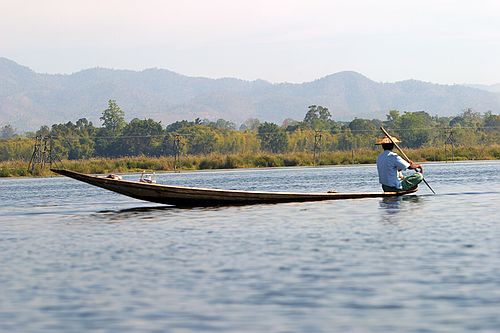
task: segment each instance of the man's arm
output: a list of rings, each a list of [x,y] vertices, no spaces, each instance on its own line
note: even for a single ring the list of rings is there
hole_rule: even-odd
[[[418,172],[422,173],[423,169],[421,164],[414,163],[413,161],[410,161],[410,166],[407,168],[412,169],[413,169],[417,171]]]
[[[396,163],[398,170],[406,170],[407,168],[410,169],[416,170],[416,171],[421,173],[423,169],[421,165],[414,162],[410,160],[408,162],[402,158],[398,155],[396,155]]]

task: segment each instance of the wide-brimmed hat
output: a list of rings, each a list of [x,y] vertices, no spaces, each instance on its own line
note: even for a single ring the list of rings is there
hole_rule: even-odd
[[[388,136],[384,136],[384,137],[377,139],[376,143],[375,143],[376,145],[389,144],[394,142],[396,143],[400,143],[401,141],[397,138],[391,135],[392,141],[391,140]]]

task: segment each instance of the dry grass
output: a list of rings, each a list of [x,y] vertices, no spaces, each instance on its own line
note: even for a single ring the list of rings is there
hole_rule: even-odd
[[[177,166],[178,170],[226,169],[239,168],[264,167],[303,166],[315,165],[312,154],[303,152],[278,154],[265,153],[247,154],[234,154],[228,155],[216,153],[202,156],[182,156]],[[84,160],[66,160],[53,166],[60,167],[84,173],[119,173],[147,171],[174,171],[174,157],[126,157],[110,159],[106,158],[99,158]],[[318,164],[325,165],[368,164],[375,163],[379,150],[360,149],[353,151],[344,151],[322,152]],[[496,144],[484,147],[455,147],[454,156],[454,161],[469,160],[491,160],[500,159],[500,145]],[[405,150],[406,154],[416,162],[451,160],[451,152],[449,148],[445,151],[443,147],[425,147],[427,148],[411,149]],[[32,176],[28,169],[28,162],[19,160],[13,161],[0,162],[0,177]],[[34,176],[48,176],[53,174],[46,168],[36,168]]]

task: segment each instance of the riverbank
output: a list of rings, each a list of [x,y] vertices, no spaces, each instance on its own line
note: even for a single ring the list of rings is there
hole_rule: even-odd
[[[279,154],[264,153],[246,154],[235,154],[227,155],[223,154],[195,155],[182,156],[177,162],[173,157],[143,157],[97,158],[82,160],[66,160],[54,163],[52,167],[70,169],[78,172],[96,174],[138,172],[145,170],[150,172],[156,171],[193,170],[273,167],[300,166],[329,165],[374,164],[380,150],[358,149],[360,150],[345,151],[323,152],[315,160],[313,154],[304,152]],[[500,145],[491,145],[484,147],[455,147],[452,157],[450,149],[445,151],[442,147],[433,147],[405,150],[408,156],[418,162],[460,161],[473,160],[495,160],[500,159]],[[16,177],[33,176],[28,170],[30,162],[20,160],[0,162],[0,177]],[[43,168],[36,166],[34,176],[54,176],[47,165]]]

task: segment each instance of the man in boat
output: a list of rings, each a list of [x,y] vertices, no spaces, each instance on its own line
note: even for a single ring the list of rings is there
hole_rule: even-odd
[[[422,166],[411,161],[409,163],[392,151],[394,148],[394,142],[399,143],[401,141],[395,137],[392,137],[393,142],[389,137],[385,136],[376,141],[376,145],[381,145],[384,150],[377,158],[377,165],[379,180],[382,186],[383,192],[395,192],[409,190],[416,188],[423,179],[422,170]],[[411,169],[417,171],[413,174],[405,177],[400,173],[407,169]]]

